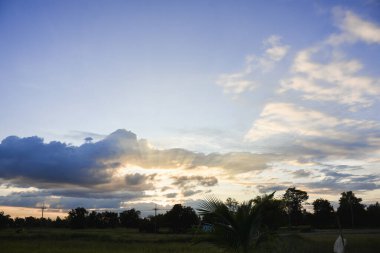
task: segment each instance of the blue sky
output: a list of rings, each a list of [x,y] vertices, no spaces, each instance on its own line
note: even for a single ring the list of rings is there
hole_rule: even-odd
[[[294,185],[308,191],[312,198],[321,197],[337,202],[337,194],[345,190],[353,190],[368,202],[379,201],[380,129],[379,107],[380,87],[380,16],[380,3],[376,1],[298,1],[294,0],[262,1],[4,1],[0,2],[0,141],[0,205],[34,207],[43,202],[50,203],[52,210],[71,208],[81,204],[89,208],[117,208],[148,205],[153,202],[168,205],[177,202],[193,204],[209,193],[226,198],[225,189],[231,189],[230,195],[240,200],[277,189],[280,197],[282,190]],[[65,161],[75,153],[75,162]],[[89,143],[85,143],[86,136],[94,139]]]

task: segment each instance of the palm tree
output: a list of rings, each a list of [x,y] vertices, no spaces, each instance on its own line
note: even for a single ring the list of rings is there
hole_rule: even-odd
[[[201,215],[206,215],[211,218],[214,228],[213,234],[215,238],[215,242],[219,245],[235,252],[240,252],[247,253],[254,245],[260,241],[262,235],[261,226],[261,220],[263,208],[263,204],[272,199],[275,192],[271,194],[263,197],[261,201],[257,203],[253,200],[241,203],[237,207],[235,211],[231,209],[222,201],[214,197],[211,197],[202,202],[198,210]]]

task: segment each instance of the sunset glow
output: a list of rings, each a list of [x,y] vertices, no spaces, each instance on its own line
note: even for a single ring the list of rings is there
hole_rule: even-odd
[[[335,207],[341,192],[351,190],[366,203],[380,202],[380,4],[375,1],[117,1],[0,1],[0,209],[14,217],[41,216],[40,204],[47,204],[46,217],[65,216],[68,210],[78,207],[119,211],[130,207],[142,210],[143,215],[150,215],[156,204],[164,210],[177,203],[196,207],[205,196],[232,197],[240,201],[276,191],[276,197],[280,197],[288,187],[296,186],[310,194],[310,202],[321,197],[328,199]]]

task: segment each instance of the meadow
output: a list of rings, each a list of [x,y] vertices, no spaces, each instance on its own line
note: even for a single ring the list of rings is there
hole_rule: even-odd
[[[211,238],[206,234],[193,233],[187,234],[172,234],[168,233],[152,234],[143,234],[131,229],[94,229],[82,230],[60,229],[39,229],[33,228],[20,231],[13,229],[0,230],[0,252],[9,253],[22,253],[26,252],[35,253],[104,253],[108,252],[117,253],[125,252],[148,253],[153,252],[204,253],[219,253],[224,250],[209,242]],[[282,231],[277,235],[271,238],[266,242],[251,251],[261,253],[266,252],[291,253],[312,252],[310,253],[325,252],[333,252],[332,248],[337,235],[334,231],[327,231],[306,233]],[[348,240],[347,252],[352,253],[371,253],[380,252],[380,231],[350,231],[345,233]]]

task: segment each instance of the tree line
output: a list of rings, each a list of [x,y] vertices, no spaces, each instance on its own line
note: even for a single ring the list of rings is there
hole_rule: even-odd
[[[313,212],[311,213],[305,210],[302,204],[308,200],[308,196],[307,192],[298,189],[289,187],[283,196],[284,209],[288,217],[288,223],[290,226],[295,225],[310,225],[317,228],[334,228],[340,226],[346,228],[380,227],[380,206],[378,202],[367,206],[361,203],[363,199],[356,197],[352,191],[342,192],[339,201],[339,205],[336,211],[328,200],[321,198],[319,198],[312,202]]]
[[[4,214],[4,212],[0,212],[0,228],[21,228],[42,227],[65,228],[79,229],[90,228],[116,228],[120,227],[137,229],[141,232],[158,232],[161,227],[169,228],[170,231],[176,233],[181,233],[185,232],[195,225],[199,224],[200,219],[196,212],[193,208],[184,206],[180,204],[175,204],[172,209],[166,212],[165,214],[151,215],[147,217],[141,217],[141,212],[133,208],[119,213],[111,211],[89,211],[83,207],[79,207],[70,210],[65,218],[60,218],[59,216],[54,220],[47,218],[37,218],[32,216],[24,218],[12,218],[8,215]]]
[[[308,226],[312,228],[336,228],[338,225],[344,228],[380,228],[380,206],[378,202],[367,206],[361,203],[362,199],[355,196],[352,191],[342,192],[337,210],[336,211],[328,200],[321,198],[317,199],[311,203],[313,207],[313,212],[308,211],[303,207],[309,197],[307,192],[292,187],[287,189],[281,199],[277,199],[273,198],[273,194],[269,195],[259,196],[247,202],[241,203],[232,198],[228,198],[225,202],[211,201],[203,202],[209,204],[209,208],[218,206],[219,205],[212,206],[212,202],[224,206],[229,214],[236,214],[243,207],[250,210],[256,210],[260,205],[260,223],[269,230],[275,230],[280,227],[288,226],[289,227]],[[121,227],[139,229],[140,232],[158,232],[160,228],[167,227],[171,232],[178,233],[182,233],[200,224],[215,224],[215,220],[212,212],[206,212],[204,208],[200,207],[197,212],[192,208],[177,204],[164,214],[153,215],[143,218],[140,211],[133,208],[119,213],[111,211],[89,211],[83,207],[79,207],[70,210],[65,218],[58,217],[54,220],[43,218],[28,217],[24,218],[12,218],[0,211],[0,228],[15,227],[13,228],[36,227],[48,227],[82,229],[83,228],[114,228]]]
[[[244,252],[242,253],[254,252],[254,249],[261,246],[263,242],[272,240],[277,242],[281,247],[282,240],[274,234],[280,226],[287,226],[291,228],[295,226],[298,231],[308,231],[314,227],[319,228],[330,228],[353,227],[357,228],[362,227],[379,227],[380,215],[380,207],[378,203],[366,207],[361,203],[362,199],[356,197],[352,191],[342,193],[339,202],[339,206],[336,212],[329,201],[325,199],[318,199],[313,202],[313,213],[307,211],[303,206],[309,198],[307,192],[292,187],[287,189],[281,199],[274,199],[274,193],[258,197],[241,203],[231,198],[224,202],[216,198],[208,198],[202,202],[198,211],[202,216],[212,227],[209,241],[214,243],[216,246],[228,249],[232,252]],[[302,224],[307,226],[298,227]]]

